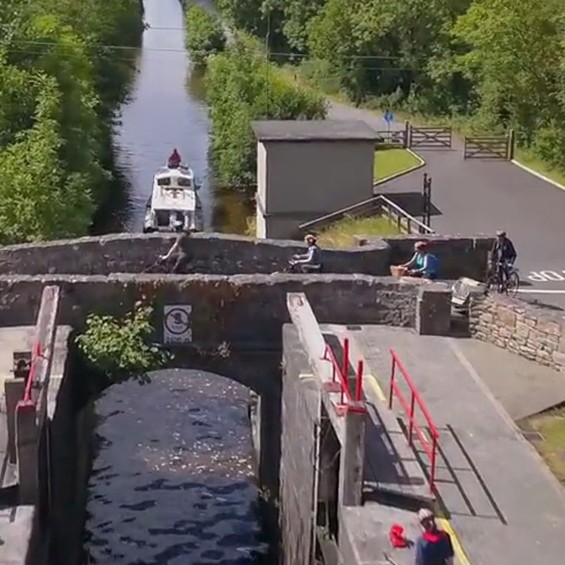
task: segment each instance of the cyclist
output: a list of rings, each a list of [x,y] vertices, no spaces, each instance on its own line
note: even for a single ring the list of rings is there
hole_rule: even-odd
[[[414,253],[411,259],[406,263],[395,266],[391,266],[390,270],[393,276],[407,276],[433,280],[438,279],[439,261],[437,257],[428,251],[428,242],[424,241],[420,241],[414,244]]]
[[[321,259],[321,251],[317,244],[317,241],[315,236],[311,234],[307,234],[304,239],[305,242],[308,246],[307,253],[294,255],[289,262],[290,267],[297,266],[300,271],[304,273],[320,272],[322,266]]]
[[[191,244],[190,239],[191,233],[189,229],[184,227],[184,223],[177,219],[173,224],[174,229],[178,234],[177,238],[167,254],[159,257],[160,262],[166,262],[174,260],[174,264],[172,270],[173,273],[178,273],[191,262],[191,254],[190,250]]]
[[[500,278],[501,282],[507,281],[513,266],[517,258],[517,254],[514,246],[504,230],[498,230],[496,233],[497,236],[489,253],[489,273],[496,273]]]

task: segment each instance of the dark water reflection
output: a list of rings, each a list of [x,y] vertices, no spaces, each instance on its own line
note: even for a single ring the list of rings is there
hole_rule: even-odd
[[[91,563],[204,565],[213,563],[245,565],[274,563],[268,544],[263,540],[257,517],[257,490],[253,483],[253,470],[250,456],[251,444],[247,413],[248,390],[238,384],[210,374],[175,370],[156,373],[149,385],[141,386],[132,382],[113,386],[97,401],[96,410],[100,420],[97,430],[98,450],[89,484],[86,531]]]

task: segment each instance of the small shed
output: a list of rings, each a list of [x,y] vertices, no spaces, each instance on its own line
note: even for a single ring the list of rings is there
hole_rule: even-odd
[[[375,147],[381,136],[363,121],[304,120],[255,121],[252,125],[257,141],[257,237],[270,238],[294,238],[297,234],[299,225],[369,198],[373,195],[373,171]]]

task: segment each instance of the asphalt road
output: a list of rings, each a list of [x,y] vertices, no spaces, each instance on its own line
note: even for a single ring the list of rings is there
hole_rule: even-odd
[[[426,167],[381,186],[383,192],[400,193],[421,191],[423,171],[432,176],[432,201],[436,209],[431,226],[437,233],[468,236],[482,234],[492,234],[498,229],[505,229],[517,248],[519,268],[522,280],[521,297],[530,301],[538,301],[554,308],[557,315],[565,317],[565,192],[507,161],[463,160],[461,140],[454,140],[453,149],[412,149],[426,160]],[[334,104],[329,111],[331,119],[362,119],[378,130],[388,129],[383,118],[371,111]],[[404,124],[392,122],[391,129],[400,129]]]

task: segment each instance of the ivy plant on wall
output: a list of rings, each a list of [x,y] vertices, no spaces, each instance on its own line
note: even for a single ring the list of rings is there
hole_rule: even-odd
[[[120,382],[130,379],[136,379],[141,385],[149,382],[148,373],[162,368],[170,357],[170,354],[151,342],[151,337],[155,331],[151,321],[153,310],[151,306],[138,302],[132,310],[122,317],[116,317],[107,315],[91,314],[86,318],[86,330],[76,338],[77,346],[86,359],[88,364],[98,373],[114,382]]]

